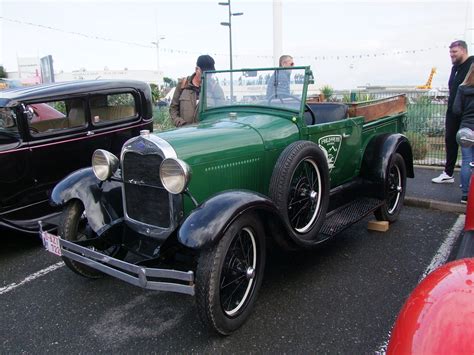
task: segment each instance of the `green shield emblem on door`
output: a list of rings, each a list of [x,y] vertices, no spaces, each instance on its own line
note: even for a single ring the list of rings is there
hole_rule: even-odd
[[[335,167],[342,140],[342,135],[329,135],[322,137],[318,140],[318,144],[325,154],[328,162],[328,166],[330,170]]]

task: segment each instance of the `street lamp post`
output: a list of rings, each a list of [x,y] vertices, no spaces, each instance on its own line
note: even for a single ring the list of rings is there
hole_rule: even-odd
[[[160,70],[159,53],[159,47],[160,41],[165,39],[165,37],[163,36],[157,36],[157,40],[150,43],[154,45],[155,45],[157,54],[156,62],[157,64],[158,78],[159,76]]]
[[[231,1],[229,0],[226,2],[220,2],[217,4],[224,6],[228,6],[228,22],[221,22],[220,24],[229,28],[229,45],[230,65],[230,69],[232,72],[233,66],[232,42],[232,16],[239,16],[243,15],[243,12],[236,13],[232,13],[231,8]],[[233,99],[233,74],[231,71],[230,76],[230,90],[231,102]]]

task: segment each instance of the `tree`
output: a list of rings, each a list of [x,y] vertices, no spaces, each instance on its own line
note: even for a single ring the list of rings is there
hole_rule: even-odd
[[[154,84],[155,83],[150,83],[150,87],[152,92],[152,99],[154,103],[158,102],[160,98],[160,91],[158,85]]]
[[[0,78],[7,78],[7,74],[5,69],[3,65],[0,65]]]

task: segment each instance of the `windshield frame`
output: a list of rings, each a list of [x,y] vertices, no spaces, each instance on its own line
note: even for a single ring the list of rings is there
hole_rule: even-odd
[[[199,115],[206,113],[215,112],[224,110],[243,108],[250,108],[274,110],[281,110],[293,114],[297,114],[302,116],[306,102],[308,87],[309,83],[312,78],[312,73],[309,66],[294,66],[292,67],[276,67],[254,68],[245,68],[230,70],[223,70],[207,71],[203,72],[202,87],[199,100]],[[208,106],[207,99],[207,94],[209,78],[209,75],[228,74],[232,77],[234,73],[242,74],[250,72],[265,72],[272,74],[276,71],[287,71],[289,70],[302,73],[304,73],[304,78],[303,82],[297,84],[302,84],[301,99],[299,107],[297,108],[286,107],[282,105],[270,105],[249,103],[233,103],[232,99],[228,105]],[[233,93],[233,87],[237,86],[233,84],[229,87],[230,93]],[[265,83],[266,86],[269,83]]]

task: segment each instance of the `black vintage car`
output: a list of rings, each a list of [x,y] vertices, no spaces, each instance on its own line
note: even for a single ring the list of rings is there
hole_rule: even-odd
[[[0,226],[25,232],[38,232],[38,220],[43,220],[43,227],[47,229],[54,228],[54,221],[58,213],[48,202],[51,191],[55,184],[71,172],[90,165],[91,156],[96,149],[107,149],[119,154],[123,143],[144,129],[152,130],[152,104],[150,86],[144,82],[117,80],[99,80],[58,83],[0,91]]]

